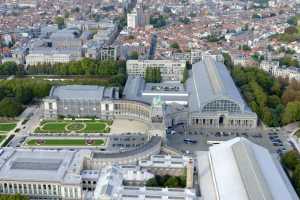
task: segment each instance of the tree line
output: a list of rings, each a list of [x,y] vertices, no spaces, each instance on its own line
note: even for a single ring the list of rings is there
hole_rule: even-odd
[[[46,63],[33,66],[28,65],[25,71],[23,66],[19,66],[13,62],[7,62],[0,65],[0,75],[54,75],[65,76],[72,75],[76,76],[83,75],[86,77],[92,76],[102,80],[107,83],[104,85],[108,84],[121,87],[125,85],[127,77],[126,72],[126,63],[123,61],[101,60],[97,60],[86,58],[79,61],[74,61],[67,63],[61,63],[53,64]]]
[[[0,75],[12,75],[23,74],[24,72],[23,68],[18,66],[17,65],[15,62],[6,62],[2,64],[0,64]]]
[[[29,200],[29,197],[27,196],[23,196],[19,194],[16,194],[12,195],[0,195],[0,200]]]
[[[289,173],[286,174],[289,175],[292,183],[294,187],[297,194],[300,195],[300,157],[298,152],[294,150],[295,151],[290,151],[283,155],[281,159],[282,164],[285,170]]]
[[[271,76],[271,75],[256,67],[244,67],[234,66],[232,60],[228,54],[224,54],[224,63],[229,69],[234,80],[236,84],[240,90],[244,98],[253,111],[256,112],[259,117],[266,125],[275,127],[279,126],[300,120],[300,83],[294,80],[290,82],[284,79],[277,79]]]
[[[19,115],[27,104],[31,103],[34,98],[40,98],[44,97],[48,95],[51,87],[50,83],[46,81],[42,81],[22,79],[15,79],[13,80],[5,80],[0,82],[0,117],[15,117]]]
[[[87,76],[95,75],[101,77],[107,77],[117,75],[118,73],[122,73],[122,74],[126,72],[126,67],[125,62],[121,61],[105,60],[96,60],[88,58],[85,58],[79,61],[74,61],[67,63],[59,63],[51,65],[52,64],[46,63],[27,67],[27,73],[29,74],[58,75],[89,75]]]

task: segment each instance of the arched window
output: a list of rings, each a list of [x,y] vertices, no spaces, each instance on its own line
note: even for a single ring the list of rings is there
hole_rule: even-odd
[[[210,102],[203,106],[202,111],[203,112],[209,112],[226,111],[232,113],[237,113],[241,112],[240,106],[234,102],[229,100],[217,100]]]

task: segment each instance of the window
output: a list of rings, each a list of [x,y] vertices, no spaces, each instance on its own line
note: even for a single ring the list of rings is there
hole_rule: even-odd
[[[234,102],[233,101],[225,100],[216,100],[214,101],[209,103],[203,106],[202,112],[209,112],[226,111],[232,113],[237,113],[241,112],[240,106]]]

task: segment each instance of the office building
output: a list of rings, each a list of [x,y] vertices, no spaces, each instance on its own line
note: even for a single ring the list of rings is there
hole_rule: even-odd
[[[256,128],[257,124],[257,117],[256,113],[252,112],[243,99],[241,95],[224,64],[218,61],[214,58],[210,56],[203,56],[202,61],[195,63],[192,69],[192,77],[190,77],[187,83],[188,90],[191,94],[189,100],[189,125],[193,128],[242,128],[246,129],[251,128]]]
[[[161,76],[163,81],[181,81],[183,78],[183,72],[185,68],[186,64],[186,60],[128,60],[126,64],[126,67],[128,75],[143,77],[145,77],[145,75],[147,68],[156,68],[160,69]]]

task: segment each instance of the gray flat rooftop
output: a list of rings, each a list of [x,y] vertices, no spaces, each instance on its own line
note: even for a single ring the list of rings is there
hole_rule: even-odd
[[[17,158],[12,162],[11,167],[10,169],[15,170],[15,169],[24,170],[43,170],[54,171],[58,170],[62,162],[62,159],[56,159],[38,158]]]
[[[115,94],[114,93],[114,88],[106,88],[101,86],[91,85],[66,85],[64,86],[55,86],[52,88],[49,96],[51,97],[55,97],[61,100],[95,100],[100,101],[104,99],[105,98],[110,99],[114,98]]]
[[[150,104],[152,103],[154,97],[159,96],[160,96],[163,101],[168,102],[188,102],[188,94],[187,92],[181,83],[177,82],[173,82],[153,83],[145,83],[144,79],[140,77],[137,77],[129,76],[126,83],[123,93],[124,98],[130,100],[141,101]]]
[[[58,151],[54,150],[39,150],[19,149],[5,148],[2,152],[0,159],[0,180],[25,181],[36,181],[59,182],[64,182],[68,171],[75,157],[76,152],[69,151],[65,150]],[[78,181],[74,179],[68,179],[72,180]]]

